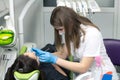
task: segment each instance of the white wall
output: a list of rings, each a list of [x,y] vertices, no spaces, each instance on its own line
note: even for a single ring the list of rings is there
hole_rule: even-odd
[[[115,4],[118,4],[118,8],[116,10],[118,11],[117,16],[117,31],[116,29],[117,34],[116,35],[119,40],[120,38],[120,8],[119,3],[120,5],[120,0],[117,1],[119,2]]]
[[[43,24],[42,25],[43,21],[42,23],[43,18],[42,17],[42,13],[43,1],[41,0],[35,0],[34,5],[32,5],[26,14],[23,20],[24,20],[23,23],[24,21],[23,25],[24,29],[23,27],[24,37],[24,43],[28,42],[32,42],[36,43],[39,48],[41,46],[43,42],[42,43],[43,39],[42,41],[42,35],[39,34],[42,34],[42,27],[41,27]],[[14,0],[15,17],[15,25],[17,30],[16,30],[19,34],[19,26],[20,28],[18,21],[19,16],[20,16],[23,9],[25,5],[28,1],[29,0]],[[19,37],[18,38],[19,40]]]
[[[50,19],[51,13],[54,8],[55,7],[46,7],[48,8],[44,8],[43,13],[44,18],[43,16],[44,26],[43,24],[44,28],[43,31],[44,29],[44,45],[48,44],[49,43],[53,44],[54,42],[54,30],[51,24],[50,23]]]
[[[8,1],[6,0],[0,0],[0,26],[3,25],[1,26],[5,26],[4,15],[8,14],[8,7],[9,9]]]

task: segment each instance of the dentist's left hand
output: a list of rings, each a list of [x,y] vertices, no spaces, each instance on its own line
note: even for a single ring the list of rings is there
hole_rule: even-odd
[[[44,62],[51,63],[55,64],[57,60],[58,57],[52,54],[53,53],[46,52],[36,48],[32,48],[32,51],[34,51],[37,57],[38,55],[40,62]]]

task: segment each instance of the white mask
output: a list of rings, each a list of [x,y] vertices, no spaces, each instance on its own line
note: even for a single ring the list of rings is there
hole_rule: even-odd
[[[64,32],[63,31],[59,31],[59,35],[64,35]]]
[[[62,44],[65,44],[65,32],[59,32],[59,34],[62,38]]]

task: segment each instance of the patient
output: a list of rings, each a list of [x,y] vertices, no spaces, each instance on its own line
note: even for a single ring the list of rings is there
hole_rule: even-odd
[[[17,71],[21,73],[27,73],[31,72],[35,70],[40,70],[40,72],[39,79],[37,80],[45,80],[44,77],[44,72],[42,72],[39,68],[40,63],[39,62],[37,59],[37,58],[34,53],[25,53],[24,55],[20,55],[20,56],[16,58],[15,62],[13,63],[11,67],[9,67],[6,73],[5,78],[4,80],[16,80],[14,77],[14,72]]]
[[[35,70],[40,70],[40,72],[39,79],[37,80],[69,80],[68,75],[66,73],[67,71],[55,65],[53,65],[49,63],[42,63],[42,62],[40,63],[38,59],[35,55],[35,54],[31,52],[28,52],[24,53],[24,54],[17,57],[15,61],[9,69],[8,67],[8,69],[5,76],[5,80],[15,80],[14,76],[14,72],[17,71],[21,73],[27,73],[31,72]],[[46,50],[50,52],[54,52],[56,50],[52,49],[55,48],[51,45],[48,45],[43,48],[42,49],[42,50]]]

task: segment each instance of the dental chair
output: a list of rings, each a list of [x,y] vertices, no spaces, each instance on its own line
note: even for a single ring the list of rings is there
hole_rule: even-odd
[[[120,40],[118,39],[104,39],[104,41],[105,47],[109,57],[110,57],[110,58],[118,73],[119,79],[120,77]]]
[[[21,73],[17,71],[14,72],[14,76],[16,80],[38,80],[40,73],[40,71],[38,70],[34,70],[34,71],[27,73]],[[22,55],[26,52],[30,52],[31,50],[30,51],[31,47],[36,47],[36,44],[34,43],[25,43],[22,47],[19,53],[19,55]]]

